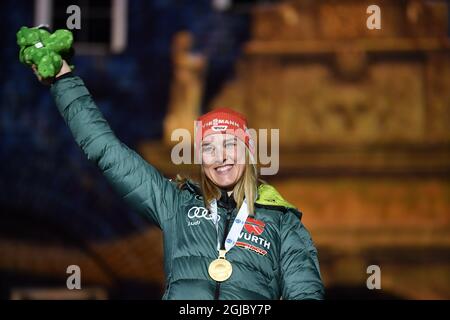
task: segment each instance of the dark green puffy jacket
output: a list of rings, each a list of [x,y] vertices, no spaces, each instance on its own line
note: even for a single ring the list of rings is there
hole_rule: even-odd
[[[214,299],[217,283],[208,276],[208,265],[219,255],[216,248],[217,240],[216,229],[204,204],[200,191],[194,183],[188,182],[181,188],[162,176],[157,170],[116,138],[80,78],[69,75],[56,81],[52,86],[51,91],[61,114],[70,128],[76,141],[90,160],[97,165],[121,197],[137,211],[149,218],[162,229],[164,238],[164,266],[166,277],[166,288],[163,299]],[[262,184],[258,190],[258,196],[253,217],[249,217],[235,247],[230,250],[226,256],[233,266],[233,273],[228,280],[220,284],[219,299],[322,299],[324,291],[319,268],[317,252],[309,234],[301,222],[301,213],[283,199],[272,186]],[[238,211],[226,196],[218,200],[219,226],[220,240],[223,236],[225,221],[228,217],[231,224]]]

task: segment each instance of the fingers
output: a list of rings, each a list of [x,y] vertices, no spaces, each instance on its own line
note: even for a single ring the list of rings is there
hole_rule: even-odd
[[[40,76],[36,67],[37,66],[33,64],[31,67],[35,75],[38,79],[40,81],[42,81],[42,77]]]
[[[43,78],[38,72],[36,65],[33,64],[31,67],[34,73],[40,82],[45,85],[51,85],[54,79],[55,78]]]

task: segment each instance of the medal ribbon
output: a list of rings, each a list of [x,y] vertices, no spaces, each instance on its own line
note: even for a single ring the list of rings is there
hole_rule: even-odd
[[[249,214],[248,209],[247,202],[245,198],[232,225],[225,241],[225,254],[232,248],[233,248],[244,226],[246,220]],[[220,253],[221,247],[220,249],[220,244],[218,228],[218,215],[217,202],[215,198],[210,204],[210,208],[213,219],[212,220],[215,225],[217,234],[217,249]]]

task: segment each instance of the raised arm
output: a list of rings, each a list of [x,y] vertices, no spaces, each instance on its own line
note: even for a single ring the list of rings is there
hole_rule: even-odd
[[[162,229],[173,216],[175,209],[181,200],[182,194],[176,187],[136,153],[116,138],[110,127],[93,100],[89,92],[80,78],[72,75],[65,65],[50,89],[60,113],[69,127],[77,143],[89,159],[97,165],[121,197],[139,212],[144,214]]]

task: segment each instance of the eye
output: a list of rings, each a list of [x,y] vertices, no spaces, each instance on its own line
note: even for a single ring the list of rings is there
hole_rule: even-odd
[[[202,152],[207,153],[212,153],[214,151],[214,147],[210,145],[205,145],[207,146],[202,146]]]
[[[227,148],[234,148],[236,145],[236,141],[230,141],[226,143],[225,146]]]

